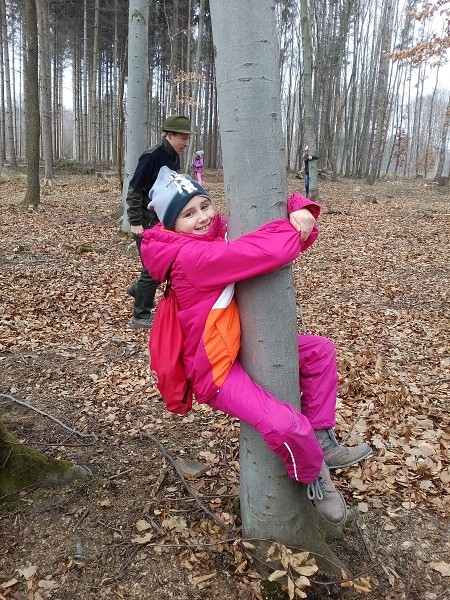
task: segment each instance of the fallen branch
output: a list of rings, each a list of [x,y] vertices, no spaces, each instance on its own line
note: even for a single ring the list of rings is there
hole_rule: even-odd
[[[450,377],[436,377],[434,378],[419,384],[423,386],[432,385],[436,383],[450,382]]]
[[[164,468],[161,472],[157,480],[153,486],[150,495],[154,497],[159,490],[162,485],[165,478],[168,472],[168,468]]]
[[[366,403],[365,405],[361,407],[352,424],[345,438],[342,438],[342,442],[345,443],[350,437],[356,425],[362,416],[362,415],[367,408],[367,407]]]
[[[82,445],[84,446],[89,446],[97,443],[98,439],[97,435],[93,434],[86,434],[74,428],[70,427],[55,417],[41,410],[26,402],[17,399],[11,396],[6,394],[0,393],[0,397],[4,397],[10,401],[30,409],[41,415],[46,417],[50,419],[59,425],[64,429],[77,436],[81,438],[93,438],[92,442]]]
[[[157,445],[163,455],[170,463],[174,469],[187,491],[194,499],[199,508],[211,517],[212,520],[226,531],[229,532],[229,530],[225,523],[205,506],[198,497],[193,490],[168,452],[158,439],[154,435],[141,432],[140,435],[149,439]]]

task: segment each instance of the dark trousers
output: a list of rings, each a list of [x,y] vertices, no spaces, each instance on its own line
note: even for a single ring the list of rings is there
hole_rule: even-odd
[[[304,175],[305,189],[305,195],[308,196],[309,194],[309,173],[305,173]]]
[[[136,283],[136,288],[134,305],[133,316],[138,319],[149,318],[150,312],[154,305],[154,299],[157,288],[160,282],[156,281],[151,277],[143,265],[139,278]],[[136,244],[140,255],[141,237],[136,235]]]

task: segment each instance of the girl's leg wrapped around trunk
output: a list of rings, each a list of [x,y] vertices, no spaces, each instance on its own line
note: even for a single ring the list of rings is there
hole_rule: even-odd
[[[314,430],[334,428],[336,421],[335,417],[338,382],[335,345],[329,339],[318,335],[303,334],[298,336],[299,372],[300,388],[302,393],[301,400],[301,413],[307,417]]]
[[[311,425],[306,417],[288,403],[284,403],[251,380],[238,361],[233,366],[228,376],[217,395],[209,402],[210,406],[248,423],[258,431],[270,449],[278,455],[283,462],[290,477],[302,483],[308,483],[314,480],[320,472],[323,461],[323,453]]]
[[[326,465],[331,469],[343,468],[355,464],[371,455],[372,451],[369,445],[364,442],[349,447],[339,444],[334,433],[338,379],[335,346],[329,339],[319,336],[307,334],[298,336],[300,388],[302,392],[301,401],[301,411],[308,419],[314,430],[325,456]]]

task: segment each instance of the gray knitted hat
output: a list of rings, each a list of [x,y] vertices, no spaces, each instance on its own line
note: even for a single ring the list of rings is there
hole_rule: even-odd
[[[209,198],[209,196],[201,185],[190,177],[188,174],[180,174],[166,166],[162,166],[160,170],[157,178],[149,193],[150,200],[148,207],[154,209],[159,219],[167,229],[172,229],[179,215],[190,199],[197,195],[203,196]]]

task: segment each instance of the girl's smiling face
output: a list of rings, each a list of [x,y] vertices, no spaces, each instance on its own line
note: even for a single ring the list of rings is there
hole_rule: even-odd
[[[208,232],[216,212],[212,205],[210,198],[198,195],[191,198],[179,215],[175,223],[173,230],[177,232],[187,233],[199,235],[203,235]]]

